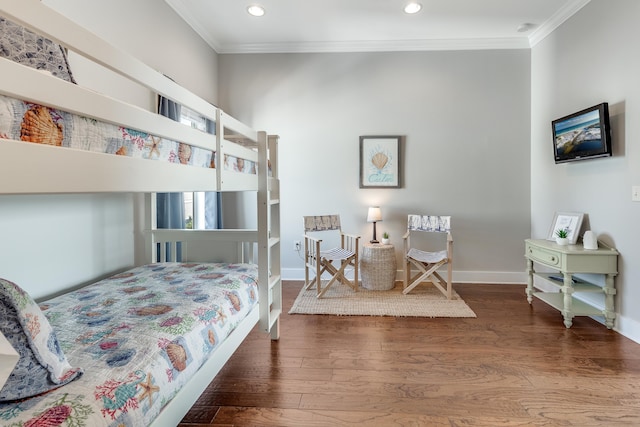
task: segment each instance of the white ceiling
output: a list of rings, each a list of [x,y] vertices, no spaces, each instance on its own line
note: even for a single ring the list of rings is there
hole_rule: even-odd
[[[403,7],[409,0],[165,0],[217,53],[280,52],[338,52],[483,49],[531,48],[591,0],[418,0],[424,7],[415,15],[404,14]],[[245,9],[252,4],[260,4],[267,10],[263,17],[251,17]],[[529,31],[519,32],[518,27],[524,23],[534,24]]]

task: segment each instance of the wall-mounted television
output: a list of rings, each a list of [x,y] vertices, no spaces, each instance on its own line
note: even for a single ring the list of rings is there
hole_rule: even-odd
[[[610,123],[609,118],[608,103],[602,103],[594,106],[552,121],[553,144],[555,163],[560,163],[612,156]]]

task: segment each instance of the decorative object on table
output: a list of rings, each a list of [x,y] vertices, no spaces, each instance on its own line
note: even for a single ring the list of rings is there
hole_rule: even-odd
[[[360,136],[360,188],[400,188],[401,184],[400,179],[400,144],[401,136]]]
[[[403,287],[399,284],[390,290],[375,290],[361,289],[356,294],[343,286],[333,286],[322,299],[318,299],[313,291],[302,288],[288,313],[300,315],[309,314],[316,314],[346,316],[350,315],[359,316],[425,317],[430,318],[473,318],[477,317],[475,313],[463,299],[454,291],[451,299],[448,299],[434,287],[428,286],[417,287],[412,293],[406,295],[402,293]]]
[[[358,291],[359,245],[360,236],[344,233],[341,229],[340,219],[339,215],[324,215],[322,216],[304,216],[305,280],[304,288],[308,290],[315,285],[317,298],[321,298],[328,289],[337,281],[348,286],[354,291]],[[330,234],[339,235],[340,247],[336,247],[326,250],[321,250],[322,237]],[[346,271],[348,267],[353,267],[354,279],[350,281],[346,276]],[[326,272],[331,275],[331,279],[323,286],[321,275]],[[315,274],[312,280],[310,277],[310,271]]]
[[[583,213],[571,212],[556,212],[550,227],[547,240],[555,241],[556,239],[558,230],[562,230],[566,231],[566,237],[568,240],[567,244],[575,245],[577,241],[582,223],[584,215]]]
[[[583,246],[585,250],[597,250],[598,248],[598,244],[597,237],[593,231],[589,230],[584,232],[583,239]]]
[[[394,288],[397,270],[395,249],[393,245],[365,243],[363,246],[360,258],[360,265],[361,281],[362,287],[371,290],[389,290]]]
[[[370,207],[368,209],[367,222],[373,222],[373,237],[370,243],[379,243],[376,237],[376,222],[382,221],[381,209],[378,206]]]
[[[382,237],[381,243],[384,245],[389,245],[390,243],[389,233],[388,232],[384,232],[383,235],[383,239]]]
[[[407,294],[422,282],[430,282],[443,293],[448,299],[452,299],[452,259],[453,241],[450,224],[451,216],[412,215],[408,215],[408,222],[407,231],[403,237],[404,245],[405,272],[403,293]],[[434,252],[421,250],[411,246],[411,234],[414,232],[442,233],[446,234],[446,249]],[[446,281],[436,270],[447,265],[447,277]],[[411,276],[411,267],[417,268],[418,272],[415,276]]]
[[[557,229],[555,233],[556,238],[555,239],[557,244],[562,246],[567,245],[569,244],[568,233],[567,229]]]

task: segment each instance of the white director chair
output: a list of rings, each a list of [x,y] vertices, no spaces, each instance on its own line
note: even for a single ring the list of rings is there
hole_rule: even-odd
[[[404,237],[405,269],[403,294],[407,294],[419,284],[426,281],[433,283],[448,299],[452,299],[452,258],[453,240],[450,226],[451,216],[408,215],[407,231]],[[413,248],[411,244],[411,235],[418,232],[423,233],[446,233],[446,248],[435,252],[431,252]],[[436,270],[447,265],[447,277],[446,281]],[[418,270],[416,275],[412,277],[411,271],[412,266]]]
[[[332,285],[337,281],[350,287],[357,292],[358,288],[358,268],[359,264],[358,257],[360,236],[343,233],[341,229],[339,215],[325,215],[323,216],[304,216],[305,285],[305,289],[309,289],[315,285],[317,290],[317,297],[321,298]],[[327,235],[339,240],[340,246],[325,250],[321,249],[322,240],[318,237]],[[354,279],[350,281],[345,274],[347,267],[353,267]],[[332,276],[323,288],[321,277],[324,272],[328,273]],[[310,280],[310,272],[314,272],[314,277]]]

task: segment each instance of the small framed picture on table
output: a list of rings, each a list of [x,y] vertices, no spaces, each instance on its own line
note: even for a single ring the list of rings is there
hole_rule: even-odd
[[[576,244],[578,238],[584,215],[583,213],[569,212],[556,212],[551,225],[547,239],[550,240],[555,240],[561,232],[564,236],[565,234],[569,244]]]

